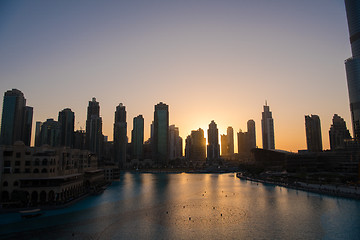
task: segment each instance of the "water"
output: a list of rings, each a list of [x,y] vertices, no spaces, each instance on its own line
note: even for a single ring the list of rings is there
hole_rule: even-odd
[[[0,215],[0,238],[5,239],[197,239],[360,239],[360,201],[331,197],[264,184],[259,184],[237,179],[234,174],[142,174],[124,173],[119,181],[113,183],[102,195],[89,197],[67,208],[48,211],[41,217],[30,219],[21,219],[18,213]]]

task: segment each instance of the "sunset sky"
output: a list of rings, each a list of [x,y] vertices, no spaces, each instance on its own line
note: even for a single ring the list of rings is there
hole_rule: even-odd
[[[331,124],[332,116],[336,113],[345,119],[347,126],[352,134],[344,60],[351,56],[344,0],[303,0],[299,1],[279,0],[136,0],[98,1],[84,0],[46,1],[10,1],[2,0],[0,5],[0,94],[15,87],[23,92],[27,100],[27,105],[34,107],[33,130],[37,121],[44,121],[48,118],[57,119],[59,110],[69,107],[75,112],[76,129],[85,128],[87,105],[93,96],[98,100],[103,121],[103,133],[112,140],[115,107],[121,102],[126,106],[129,142],[133,118],[141,113],[145,120],[145,141],[150,135],[149,125],[153,119],[154,105],[162,101],[170,106],[170,123],[179,127],[181,137],[185,138],[191,131],[201,127],[206,131],[211,120],[215,120],[222,135],[228,126],[232,126],[235,132],[246,129],[246,121],[253,118],[256,123],[257,145],[262,148],[261,131],[261,114],[266,99],[273,114],[275,129],[275,148],[292,151],[306,148],[304,115],[317,114],[321,120],[324,149],[329,149],[328,132]]]

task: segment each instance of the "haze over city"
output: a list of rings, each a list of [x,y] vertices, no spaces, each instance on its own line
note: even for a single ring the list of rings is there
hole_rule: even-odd
[[[154,117],[154,105],[161,101],[169,105],[170,123],[178,126],[183,140],[192,130],[200,128],[206,130],[212,119],[216,121],[220,134],[225,133],[228,126],[232,126],[236,132],[240,129],[246,130],[246,120],[255,119],[257,133],[257,145],[261,148],[261,111],[267,99],[274,117],[276,148],[293,151],[306,148],[304,115],[317,114],[321,120],[324,150],[330,147],[328,133],[334,113],[344,118],[351,130],[350,114],[344,60],[351,56],[344,3],[340,0],[298,1],[202,1],[190,2],[168,1],[60,1],[55,2],[39,1],[1,1],[0,6],[0,51],[1,93],[13,88],[21,89],[27,100],[27,105],[34,107],[34,122],[57,117],[59,111],[68,107],[75,111],[75,129],[85,129],[86,112],[88,103],[94,96],[100,103],[100,112],[103,119],[103,133],[112,140],[115,107],[120,103],[126,105],[129,139],[133,117],[142,114],[145,120],[145,141],[150,135],[149,126]]]

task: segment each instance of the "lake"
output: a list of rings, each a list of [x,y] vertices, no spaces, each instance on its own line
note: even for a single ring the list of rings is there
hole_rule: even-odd
[[[18,213],[0,214],[0,239],[360,239],[360,201],[349,199],[333,197],[289,189],[268,184],[262,184],[238,179],[234,174],[156,174],[124,173],[119,180],[114,182],[103,194],[96,196],[90,196],[64,209],[47,210],[41,217],[29,219],[22,219]]]

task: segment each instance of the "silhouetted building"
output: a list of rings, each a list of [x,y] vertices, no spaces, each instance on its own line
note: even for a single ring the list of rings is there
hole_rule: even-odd
[[[40,144],[41,138],[40,139],[41,128],[42,122],[38,121],[36,122],[35,135],[35,147],[40,147],[40,146],[41,142]]]
[[[234,139],[233,128],[229,126],[227,129],[227,139],[228,151],[228,155],[233,155],[234,153]]]
[[[306,115],[305,117],[306,137],[307,143],[307,147],[308,151],[313,152],[321,152],[322,150],[322,140],[321,129],[320,118],[316,115]]]
[[[92,98],[92,101],[89,101],[89,104],[87,110],[86,131],[86,141],[87,149],[91,151],[92,152],[97,154],[99,161],[101,158],[101,151],[103,139],[102,130],[102,119],[100,116],[100,109],[99,102],[96,101],[96,98]]]
[[[75,114],[68,108],[65,109],[59,112],[58,119],[59,124],[60,122],[61,132],[61,146],[64,146],[72,148],[74,145],[74,130]]]
[[[228,142],[228,138],[227,138],[228,136],[224,134],[222,134],[220,135],[221,145],[221,155],[223,156],[227,156],[229,155]]]
[[[264,110],[262,113],[262,121],[261,119],[262,127],[262,135],[263,145],[263,149],[267,149],[272,150],[270,149],[275,149],[274,130],[274,122],[272,117],[272,113],[269,108],[269,107],[266,102],[264,106]]]
[[[358,0],[345,0],[346,9],[348,24],[351,45],[352,57],[346,60],[345,63],[349,95],[350,107],[351,114],[353,127],[354,137],[355,139],[360,140],[360,87],[359,89],[360,81],[360,23],[360,5]]]
[[[201,164],[205,163],[206,157],[206,140],[204,137],[204,132],[200,127],[196,132],[195,130],[191,132],[191,135],[186,138],[186,157],[188,160],[194,164],[202,165]]]
[[[56,147],[60,146],[61,140],[61,127],[59,123],[53,119],[48,119],[41,125],[40,138],[40,146],[44,145],[48,145],[52,147]]]
[[[330,128],[329,132],[330,148],[332,150],[340,149],[344,149],[345,147],[345,140],[347,140],[351,139],[351,136],[346,126],[346,123],[343,118],[342,118],[336,114],[334,114],[332,121],[333,123]]]
[[[114,148],[115,160],[114,158],[115,163],[119,164],[119,166],[123,168],[126,166],[127,152],[127,143],[128,145],[127,132],[126,111],[125,107],[121,102],[116,108],[114,124]]]
[[[83,130],[78,130],[74,132],[74,149],[78,149],[85,150],[86,148],[86,132]]]
[[[179,135],[179,128],[174,125],[170,125],[169,130],[169,158],[170,160],[174,160],[182,157],[182,139]]]
[[[31,139],[31,135],[33,112],[33,108],[26,106],[26,100],[22,92],[17,89],[12,89],[4,93],[1,127],[0,144],[3,145],[11,145],[18,141],[23,141],[25,145],[30,146]]]
[[[159,166],[165,166],[168,164],[169,150],[169,116],[168,105],[161,102],[155,106],[154,116],[153,129],[153,138],[151,139],[153,146],[153,159],[155,163]]]
[[[134,159],[143,159],[143,153],[144,133],[144,119],[142,115],[138,115],[140,116],[134,117],[133,121],[132,140],[132,144],[133,154],[132,154]]]
[[[251,119],[249,121],[248,119],[247,126],[248,142],[249,148],[250,150],[254,148],[256,148],[256,136],[255,121]]]
[[[241,154],[250,152],[249,141],[249,136],[248,132],[242,132],[241,128],[240,130],[237,134],[238,140],[238,153]]]
[[[214,160],[219,158],[220,156],[220,150],[219,141],[218,143],[219,138],[218,131],[216,123],[215,123],[213,119],[209,125],[208,134],[207,159],[210,160]]]

